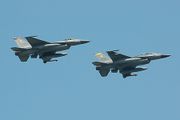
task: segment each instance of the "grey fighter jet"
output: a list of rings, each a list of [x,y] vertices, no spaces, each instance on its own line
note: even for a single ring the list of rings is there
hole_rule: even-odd
[[[14,47],[10,48],[15,52],[15,55],[19,57],[19,58],[22,62],[26,62],[31,55],[31,58],[36,58],[38,57],[43,60],[44,63],[55,61],[57,61],[57,59],[52,59],[54,58],[61,57],[67,55],[66,53],[62,53],[62,51],[69,49],[72,46],[88,43],[89,41],[77,39],[65,39],[64,41],[50,42],[44,41],[36,38],[36,36],[32,36],[28,37],[18,37],[14,38],[16,43],[18,47]]]
[[[150,63],[151,60],[154,60],[168,57],[171,55],[167,55],[158,53],[147,53],[133,57],[129,57],[129,56],[118,53],[116,52],[119,50],[115,50],[111,51],[107,51],[107,53],[110,58],[107,58],[104,54],[100,53],[98,53],[97,52],[96,57],[100,59],[101,60],[97,62],[93,62],[93,63],[96,67],[96,70],[98,70],[102,77],[106,77],[111,70],[112,73],[116,73],[118,72],[122,74],[124,79],[125,78],[131,76],[136,76],[138,75],[133,73],[136,72],[142,71],[148,69],[143,67],[137,67],[143,65]]]

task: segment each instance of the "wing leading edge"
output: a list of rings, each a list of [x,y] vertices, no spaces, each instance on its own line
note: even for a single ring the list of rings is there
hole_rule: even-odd
[[[35,38],[34,37],[34,36],[30,37],[25,37],[32,47],[35,46],[43,45],[46,44],[50,44],[50,42],[48,42]]]

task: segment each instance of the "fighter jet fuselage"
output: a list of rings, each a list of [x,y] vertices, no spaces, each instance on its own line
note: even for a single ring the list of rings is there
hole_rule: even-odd
[[[28,37],[22,38],[19,37],[15,38],[16,42],[19,47],[20,48],[15,47],[11,48],[20,59],[22,62],[26,62],[28,59],[30,55],[32,59],[33,58],[37,58],[39,55],[39,58],[43,60],[44,63],[54,61],[58,61],[56,60],[52,60],[52,58],[62,57],[63,56],[68,55],[65,53],[58,53],[59,51],[61,52],[68,49],[72,46],[88,43],[90,41],[75,39],[69,39],[64,41],[60,41],[54,42],[53,43],[40,40],[36,38],[32,37]],[[23,40],[26,39],[27,39],[27,41]]]
[[[135,58],[127,58],[129,59],[119,60],[114,62],[106,63],[107,64],[103,67],[111,69],[114,68],[119,68],[117,69],[123,68],[127,66],[131,66],[129,65],[135,66],[147,64],[151,61],[149,59]]]
[[[171,55],[165,55],[157,53],[146,53],[146,54],[133,57],[131,57],[117,53],[116,51],[109,51],[107,52],[111,59],[108,60],[106,57],[106,59],[102,58],[105,57],[101,54],[102,55],[98,57],[101,59],[107,60],[108,61],[93,62],[93,63],[96,67],[96,71],[97,69],[100,73],[102,77],[103,77],[107,76],[110,71],[113,73],[117,73],[119,71],[123,76],[125,78],[129,76],[135,76],[137,75],[132,73],[142,71],[147,69],[148,68],[140,67],[136,67],[143,65],[148,64],[152,61],[151,60],[161,59],[162,58],[168,57]]]

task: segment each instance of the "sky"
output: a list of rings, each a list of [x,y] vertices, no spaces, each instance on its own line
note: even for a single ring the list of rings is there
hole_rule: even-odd
[[[3,120],[101,120],[171,120],[180,120],[180,77],[179,75],[180,57],[179,53],[180,49],[179,45],[180,35],[180,1],[178,0],[84,0],[0,0],[0,37],[1,41],[0,48],[1,57],[0,62],[1,69],[0,80],[0,119]],[[69,50],[67,56],[59,58],[57,62],[45,64],[39,59],[29,59],[27,63],[22,63],[9,48],[17,46],[11,37],[20,36],[29,36],[38,34],[38,38],[52,42],[55,41],[73,37],[92,41],[90,43],[73,47]],[[138,76],[124,79],[120,74],[109,74],[106,78],[101,77],[92,64],[96,60],[95,53],[114,49],[119,49],[121,53],[132,56],[148,52],[158,52],[166,54],[171,54],[172,56],[168,58],[154,61],[147,65],[148,70],[138,73]]]

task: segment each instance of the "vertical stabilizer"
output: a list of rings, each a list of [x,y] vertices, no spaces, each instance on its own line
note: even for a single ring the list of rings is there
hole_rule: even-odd
[[[112,62],[113,61],[102,53],[97,53],[95,56],[101,61],[99,62],[104,62],[104,63],[108,62]]]
[[[14,38],[16,43],[19,48],[32,48],[32,46],[24,39],[26,38],[21,37],[17,37],[15,38]]]

